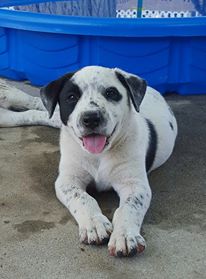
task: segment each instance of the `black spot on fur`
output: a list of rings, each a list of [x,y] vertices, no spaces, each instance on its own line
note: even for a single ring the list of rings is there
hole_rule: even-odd
[[[96,102],[92,101],[90,101],[90,105],[92,105],[96,107],[100,107],[99,106]]]
[[[9,106],[9,108],[8,109],[15,112],[22,112],[27,110],[27,109],[22,107],[21,109],[21,107]]]
[[[155,158],[157,147],[157,133],[154,126],[150,120],[146,119],[149,130],[149,143],[146,158],[146,171],[149,171],[153,164]]]
[[[143,205],[142,201],[137,197],[135,196],[132,197],[131,195],[130,197],[128,197],[125,203],[130,206],[130,207],[136,209],[134,210],[138,210],[140,206],[141,208]]]
[[[170,121],[169,124],[172,130],[174,130],[174,127],[172,123]]]
[[[136,197],[134,198],[134,202],[136,205],[140,204],[138,205],[143,206],[143,203],[139,200],[140,199]]]
[[[74,198],[79,198],[80,194],[76,192],[75,194],[74,192]]]

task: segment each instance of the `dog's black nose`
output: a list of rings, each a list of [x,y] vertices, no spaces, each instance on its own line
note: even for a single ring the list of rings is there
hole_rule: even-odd
[[[100,111],[86,111],[88,112],[84,112],[81,118],[81,122],[84,127],[92,129],[97,128],[100,124],[102,120],[102,116]]]

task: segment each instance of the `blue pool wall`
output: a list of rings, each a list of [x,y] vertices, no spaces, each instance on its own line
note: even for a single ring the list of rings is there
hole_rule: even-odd
[[[115,19],[57,16],[6,10],[0,10],[0,76],[20,80],[29,80],[32,84],[40,86],[45,84],[67,72],[75,71],[87,65],[100,65],[108,67],[118,67],[147,79],[149,85],[163,93],[168,92],[176,92],[183,95],[190,94],[206,94],[206,17],[197,18],[149,19]]]

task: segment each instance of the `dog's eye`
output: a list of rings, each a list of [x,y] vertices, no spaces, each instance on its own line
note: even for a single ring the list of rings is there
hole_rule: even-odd
[[[79,98],[73,94],[72,94],[68,96],[66,100],[67,103],[70,103],[77,102]]]
[[[115,87],[109,87],[111,88],[107,88],[104,93],[105,98],[108,100],[116,101],[116,102],[121,100],[122,96],[121,95]]]

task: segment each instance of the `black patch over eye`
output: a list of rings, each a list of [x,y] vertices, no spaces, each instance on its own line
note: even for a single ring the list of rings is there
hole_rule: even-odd
[[[70,115],[73,111],[76,105],[81,97],[82,93],[80,89],[77,85],[70,81],[66,83],[63,89],[60,94],[59,98],[60,114],[62,122],[66,125],[67,125],[67,122]]]
[[[117,102],[121,100],[122,99],[122,95],[119,92],[115,87],[110,87],[106,89],[103,94],[106,99],[110,101],[114,101]]]
[[[80,96],[76,94],[72,94],[72,93],[68,95],[66,99],[66,102],[70,104],[78,101],[80,97]]]

